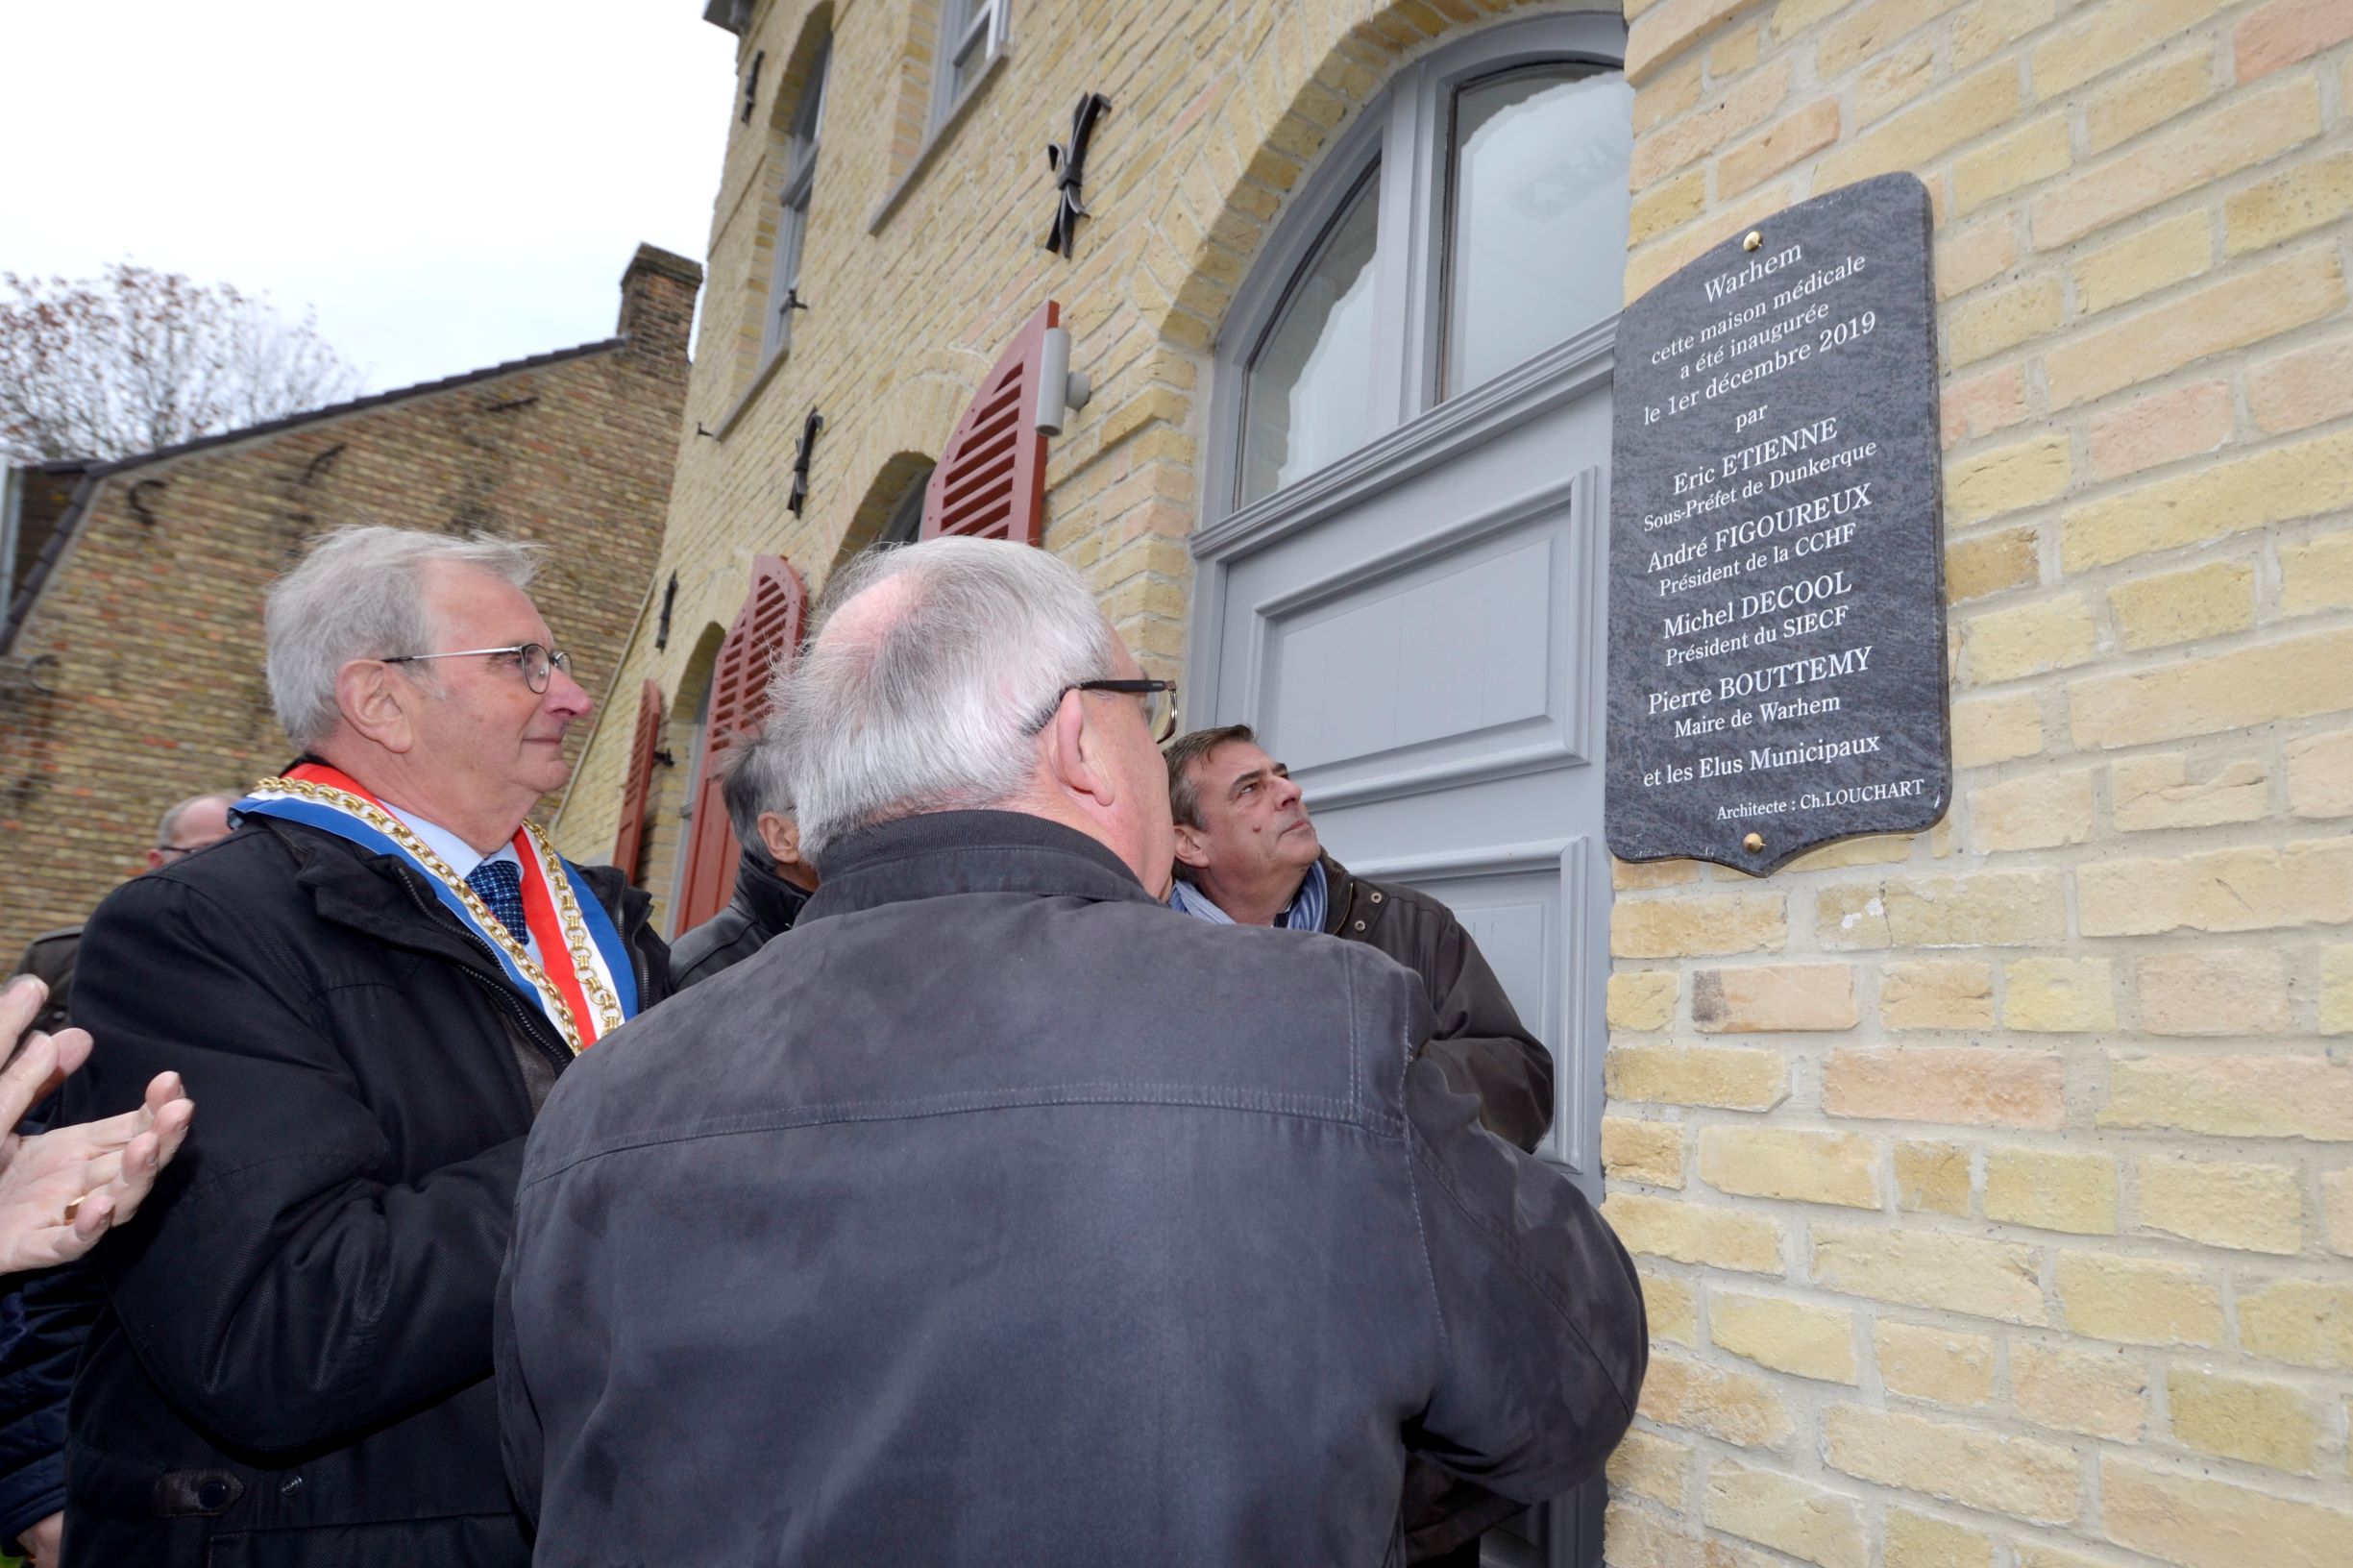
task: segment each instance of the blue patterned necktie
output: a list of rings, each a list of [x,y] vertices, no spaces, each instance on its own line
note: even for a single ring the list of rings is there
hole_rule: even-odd
[[[467,883],[518,941],[528,943],[519,869],[510,860],[481,862],[466,877]]]

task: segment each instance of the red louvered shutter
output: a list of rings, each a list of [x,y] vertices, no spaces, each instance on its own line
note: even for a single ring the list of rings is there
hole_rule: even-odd
[[[652,771],[659,747],[664,712],[663,698],[658,684],[650,678],[644,682],[624,788],[621,827],[613,854],[613,863],[632,885],[639,881]]]
[[[1035,546],[1041,542],[1046,441],[1036,428],[1034,408],[1046,331],[1059,325],[1059,304],[1049,299],[1022,327],[993,368],[948,441],[926,488],[920,539],[954,535],[1009,539]]]
[[[699,760],[691,834],[679,907],[673,929],[681,933],[715,916],[730,899],[740,848],[724,807],[716,763],[728,745],[758,726],[767,714],[767,687],[779,658],[789,658],[798,645],[806,595],[798,574],[778,556],[755,557],[750,590],[717,654]]]

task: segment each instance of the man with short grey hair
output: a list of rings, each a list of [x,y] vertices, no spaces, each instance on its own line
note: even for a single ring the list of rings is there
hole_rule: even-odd
[[[717,759],[722,796],[740,848],[736,889],[729,904],[715,916],[672,943],[673,980],[681,991],[747,959],[793,925],[820,879],[814,865],[803,853],[789,782],[778,748],[757,747],[755,735],[744,735],[723,749]]]
[[[76,1011],[103,1044],[65,1095],[72,1118],[123,1109],[159,1066],[178,1066],[208,1113],[138,1217],[91,1255],[109,1289],[73,1390],[64,1546],[69,1561],[195,1566],[260,1550],[282,1565],[394,1560],[417,1568],[527,1564],[530,1545],[501,1479],[488,1323],[533,1111],[577,1054],[668,992],[668,956],[618,872],[563,862],[527,817],[569,774],[563,738],[591,706],[529,595],[532,552],[513,542],[361,527],[331,531],[270,592],[265,620],[269,687],[282,725],[305,756],[239,800],[240,828],[223,844],[124,885],[88,923]]]
[[[1480,1128],[1478,1102],[1413,1052],[1434,1022],[1415,977],[1367,946],[1179,919],[1154,896],[1174,849],[1159,741],[1173,727],[1169,683],[1145,677],[1068,564],[1014,543],[944,538],[855,564],[831,587],[816,641],[777,684],[763,747],[780,753],[824,883],[772,948],[637,1022],[560,1082],[531,1138],[496,1323],[508,1466],[549,1568],[622,1562],[885,1564],[1393,1562],[1404,1467],[1416,1451],[1523,1502],[1555,1494],[1596,1469],[1630,1421],[1647,1350],[1631,1262],[1571,1182]]]

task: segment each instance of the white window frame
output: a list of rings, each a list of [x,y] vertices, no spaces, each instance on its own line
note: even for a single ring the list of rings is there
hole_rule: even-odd
[[[1282,510],[1281,499],[1311,482],[1312,475],[1240,507],[1242,420],[1248,372],[1298,278],[1367,172],[1377,168],[1378,246],[1374,262],[1374,343],[1366,446],[1439,407],[1453,95],[1464,84],[1520,66],[1573,61],[1607,70],[1623,69],[1625,23],[1614,13],[1580,12],[1528,18],[1483,29],[1401,69],[1306,177],[1238,292],[1213,345],[1215,377],[1202,500],[1204,529],[1239,511]]]
[[[1003,54],[1008,39],[1011,0],[940,0],[940,22],[928,131],[935,134],[950,119],[971,87],[958,93],[955,86],[958,67],[968,61],[972,65],[971,86],[976,86],[986,74],[987,66]]]
[[[821,43],[797,101],[786,147],[762,348],[763,363],[777,356],[791,346],[791,302],[799,278],[821,144],[829,76],[831,37]]]

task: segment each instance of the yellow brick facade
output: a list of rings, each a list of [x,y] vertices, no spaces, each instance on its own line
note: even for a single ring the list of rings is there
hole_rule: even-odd
[[[1612,1465],[1607,1558],[1620,1567],[2316,1568],[2353,1561],[2353,6],[2313,0],[1630,0],[1627,65],[1634,95],[1629,299],[1755,219],[1839,184],[1906,169],[1932,192],[1943,388],[1956,794],[1948,820],[1921,837],[1828,846],[1760,881],[1696,863],[1616,867],[1602,1144],[1610,1215],[1645,1271],[1656,1353],[1636,1433]],[[620,673],[669,693],[679,740],[756,552],[782,552],[813,586],[872,535],[1017,325],[1058,298],[1096,396],[1050,446],[1045,543],[1085,571],[1150,671],[1180,674],[1217,329],[1269,233],[1332,142],[1407,61],[1506,15],[1567,8],[1477,0],[1145,6],[1123,0],[1016,0],[1011,49],[948,133],[926,147],[908,97],[935,47],[933,0],[768,0],[742,39],[783,81],[730,135],[711,233],[710,290],[657,585],[680,583],[665,649],[641,621]],[[830,27],[833,92],[791,351],[763,370],[758,350],[790,82]],[[1105,92],[1075,261],[1038,248],[1051,207],[1041,151],[1086,90]],[[560,821],[569,847],[596,855],[613,841],[627,723],[599,732]],[[670,890],[684,766],[658,773],[650,887]],[[782,510],[794,442],[811,406],[826,415],[804,518]]]

